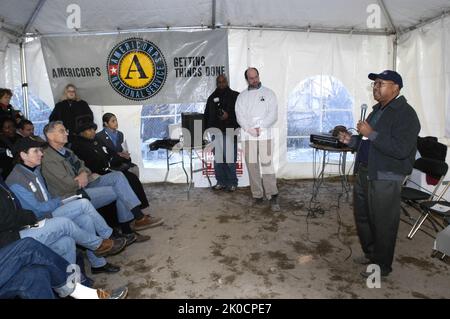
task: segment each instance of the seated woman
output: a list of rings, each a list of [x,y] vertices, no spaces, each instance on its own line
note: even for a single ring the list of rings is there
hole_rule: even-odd
[[[78,136],[73,141],[71,148],[78,157],[83,160],[85,164],[92,172],[100,175],[104,175],[112,171],[121,171],[125,176],[128,182],[141,203],[140,208],[142,210],[149,207],[149,203],[142,185],[138,177],[134,174],[129,172],[127,165],[128,161],[113,151],[109,151],[107,147],[98,142],[95,138],[95,133],[97,128],[96,124],[91,122],[80,126],[78,130]]]
[[[112,234],[112,230],[106,223],[102,216],[97,212],[88,199],[84,198],[66,202],[61,197],[52,197],[48,191],[40,170],[41,161],[43,153],[41,147],[44,145],[30,137],[24,137],[14,144],[14,151],[17,164],[15,166],[5,182],[18,198],[22,207],[32,211],[39,221],[47,216],[56,217],[64,217],[70,219],[83,230],[104,240],[109,239]],[[88,250],[87,255],[92,267],[91,269],[92,273],[99,273],[103,272],[108,273],[118,272],[120,267],[107,263],[103,257],[97,257],[92,250]],[[117,252],[123,249],[126,243],[124,240],[117,240]]]
[[[4,117],[0,119],[0,164],[1,176],[5,179],[9,174],[14,166],[13,156],[12,152],[14,143],[21,137],[16,133],[16,128],[15,123],[10,117]]]
[[[102,118],[103,125],[104,129],[96,134],[96,139],[104,146],[108,149],[108,153],[118,155],[122,160],[122,167],[126,165],[128,168],[127,170],[132,173],[139,177],[139,167],[131,161],[130,154],[128,151],[123,149],[124,137],[123,133],[120,131],[118,131],[118,122],[116,116],[112,113],[105,113]]]
[[[0,118],[2,118],[6,117],[12,119],[16,124],[18,123],[24,118],[21,112],[15,109],[14,108],[10,103],[11,98],[13,94],[11,90],[5,88],[1,88],[0,91]]]
[[[60,298],[70,297],[76,299],[125,299],[129,289],[125,286],[110,292],[100,289],[93,289],[85,286],[82,278],[74,275],[68,271],[71,267],[75,270],[66,260],[41,243],[31,238],[24,238],[12,242],[0,248],[0,299],[13,298],[18,297],[24,299],[55,299],[55,292]]]

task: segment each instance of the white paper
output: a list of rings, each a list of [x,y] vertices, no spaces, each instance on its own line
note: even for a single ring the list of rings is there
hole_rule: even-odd
[[[44,226],[45,224],[46,219],[42,219],[44,220],[40,220],[37,224],[38,225],[37,228],[40,228]]]
[[[61,201],[63,205],[73,201],[76,200],[83,198],[81,194],[78,195],[74,195],[64,199]]]
[[[435,204],[431,207],[430,208],[434,210],[439,212],[446,213],[450,211],[450,207],[448,206],[443,205],[439,204],[435,203],[437,204]]]
[[[128,152],[128,147],[127,142],[125,139],[122,144],[123,152]]]

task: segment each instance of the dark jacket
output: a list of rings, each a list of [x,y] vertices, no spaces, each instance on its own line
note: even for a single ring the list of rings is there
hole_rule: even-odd
[[[419,120],[415,111],[407,102],[406,98],[401,96],[388,104],[382,115],[373,128],[377,133],[375,139],[371,140],[370,145],[368,164],[369,176],[370,179],[377,179],[378,172],[391,172],[400,175],[409,175],[412,171],[417,149],[417,138],[421,128]],[[369,121],[371,116],[382,106],[378,103],[373,108],[367,119]]]
[[[17,138],[12,139],[5,137],[7,136],[0,135],[0,167],[1,175],[5,180],[9,174],[12,170],[14,166],[14,160],[12,156],[13,148],[14,143],[17,141]]]
[[[112,152],[121,152],[123,151],[122,144],[124,140],[124,136],[122,132],[118,131],[117,132],[117,145],[114,145],[107,133],[105,129],[104,129],[96,134],[96,139],[104,145]]]
[[[69,142],[72,142],[73,137],[76,135],[76,131],[79,125],[88,122],[94,122],[93,113],[88,104],[83,100],[75,101],[67,100],[63,100],[65,101],[58,102],[49,117],[49,121],[62,121],[64,125],[69,131]]]
[[[236,101],[239,94],[238,92],[231,90],[229,87],[223,90],[216,89],[208,98],[204,113],[205,125],[205,129],[212,128],[217,128],[224,132],[228,128],[238,128],[239,126],[236,119],[235,106]],[[223,107],[223,111],[227,112],[229,116],[227,120],[221,120],[218,112],[221,106],[222,109]],[[214,102],[214,98],[219,98],[219,103]]]
[[[22,209],[18,207],[14,200],[14,195],[4,183],[0,177],[0,247],[2,247],[21,238],[20,237],[19,232],[24,226],[36,224],[37,220],[32,211]]]
[[[71,148],[76,155],[82,160],[84,161],[85,166],[89,168],[93,172],[102,175],[108,173],[110,169],[118,170],[122,170],[121,167],[124,169],[129,167],[129,165],[126,167],[127,160],[122,158],[114,153],[110,154],[107,148],[103,144],[96,140],[90,140],[83,137],[78,136],[73,140]]]
[[[3,104],[1,104],[0,107],[0,118],[6,118],[4,117],[10,118],[17,124],[20,120],[24,119],[24,117],[20,111],[15,109],[14,108],[14,107],[10,104],[6,106]]]

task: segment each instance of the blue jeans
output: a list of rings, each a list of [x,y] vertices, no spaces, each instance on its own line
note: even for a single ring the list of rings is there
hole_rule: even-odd
[[[130,210],[142,204],[141,203],[131,188],[123,173],[116,171],[99,177],[94,181],[88,184],[85,190],[90,197],[92,205],[96,208],[102,207],[116,201],[117,215],[118,220],[121,224],[135,219]]]
[[[71,220],[83,230],[94,235],[96,234],[103,239],[106,239],[110,237],[112,233],[112,229],[107,224],[101,215],[94,208],[89,200],[85,199],[80,199],[66,204],[59,207],[51,213],[53,217],[65,217]],[[105,258],[96,256],[91,250],[87,250],[87,256],[92,267],[103,267],[106,263]]]
[[[24,229],[19,232],[21,238],[29,237],[33,238],[49,247],[50,248],[65,259],[71,264],[76,264],[76,250],[75,243],[91,250],[95,250],[100,246],[102,239],[94,234],[85,231],[80,228],[73,222],[69,219],[64,217],[55,217],[50,219],[46,219],[44,226],[37,228]]]
[[[237,138],[235,135],[225,134],[224,132],[222,139],[215,140],[216,136],[214,136],[215,143],[215,147],[213,151],[214,155],[215,155],[214,164],[215,175],[218,185],[227,186],[227,187],[234,186],[238,186],[238,180],[236,172],[237,150]]]
[[[67,271],[69,263],[44,245],[31,238],[25,238],[12,243],[7,246],[0,249],[0,298],[11,298],[18,297],[28,299],[51,299],[55,298],[53,290],[61,297],[65,297],[72,293],[74,289],[73,285],[68,284],[68,275]]]

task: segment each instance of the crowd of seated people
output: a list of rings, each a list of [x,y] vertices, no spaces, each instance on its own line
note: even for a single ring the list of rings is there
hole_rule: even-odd
[[[76,86],[68,85],[65,89],[64,100],[57,104],[44,130],[45,139],[35,135],[33,122],[25,118],[10,105],[11,91],[0,88],[0,198],[2,209],[0,213],[0,263],[18,263],[16,267],[0,267],[0,298],[52,298],[56,296],[79,298],[125,298],[128,289],[124,287],[112,292],[89,288],[93,280],[86,275],[83,264],[78,257],[81,250],[85,250],[91,274],[119,272],[121,267],[107,262],[105,257],[121,253],[130,244],[149,241],[151,237],[137,232],[163,224],[163,219],[151,216],[149,210],[149,203],[139,178],[139,172],[136,165],[132,163],[129,153],[122,149],[123,133],[117,131],[117,118],[112,114],[107,114],[103,117],[105,129],[96,137],[97,126],[93,121],[92,112],[87,104],[76,96]],[[68,276],[67,265],[81,264],[82,281],[69,290],[64,285],[62,280]],[[113,206],[113,210],[107,210],[105,214],[115,214],[119,228],[107,224],[107,218],[99,213],[99,209]],[[12,253],[33,256],[33,249],[40,252],[39,258],[27,259],[20,263]],[[17,282],[29,282],[29,291],[20,290]],[[71,127],[70,133],[65,123]]]

